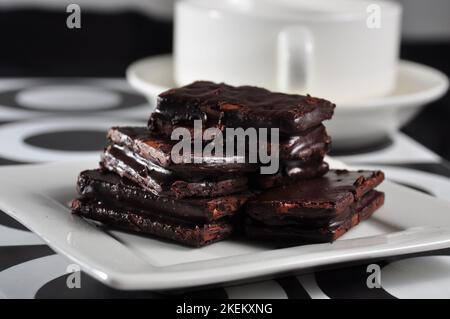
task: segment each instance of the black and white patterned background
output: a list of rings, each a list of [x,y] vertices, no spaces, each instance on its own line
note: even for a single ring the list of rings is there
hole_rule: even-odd
[[[382,288],[369,289],[366,284],[368,262],[334,269],[317,271],[313,273],[233,286],[193,290],[184,292],[162,293],[147,291],[122,291],[110,288],[83,273],[81,277],[81,288],[68,288],[66,284],[68,260],[57,254],[35,235],[6,214],[0,211],[0,298],[172,298],[176,297],[195,298],[395,298],[450,298],[450,249],[402,258],[392,258],[378,263],[382,269]],[[110,126],[120,124],[145,124],[151,108],[143,97],[132,92],[123,79],[69,79],[20,79],[0,80],[0,165],[6,165],[81,159],[96,156],[105,143],[105,130]],[[450,168],[444,161],[404,135],[400,133],[392,139],[369,148],[348,152],[336,152],[336,156],[348,163],[381,166],[393,180],[437,197],[450,200]]]

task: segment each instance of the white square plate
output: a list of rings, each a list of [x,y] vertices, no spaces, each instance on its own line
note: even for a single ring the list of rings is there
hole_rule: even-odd
[[[268,244],[249,242],[242,240],[227,240],[202,248],[190,248],[152,238],[100,227],[71,214],[66,203],[76,196],[75,183],[80,170],[97,167],[97,160],[84,162],[0,167],[0,208],[40,236],[54,249],[81,266],[83,270],[108,285],[122,289],[169,289],[221,283],[277,275],[284,273],[303,271],[310,268],[365,259],[378,258],[450,247],[450,204],[386,180],[379,188],[386,193],[386,203],[371,219],[362,223],[332,244],[318,244],[276,249]],[[331,161],[331,167],[340,166],[335,161]]]

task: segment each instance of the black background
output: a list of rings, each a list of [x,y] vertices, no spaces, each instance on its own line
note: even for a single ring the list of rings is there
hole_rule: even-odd
[[[106,13],[82,12],[82,29],[67,29],[66,24],[67,13],[63,11],[24,9],[2,10],[0,12],[0,38],[2,42],[0,53],[0,77],[71,76],[123,77],[126,67],[133,61],[142,57],[172,52],[172,21],[152,17],[133,11],[126,11]],[[450,159],[450,144],[447,140],[450,135],[450,126],[448,122],[450,118],[450,94],[429,106],[402,130],[443,157]],[[434,67],[450,75],[450,42],[433,42],[427,41],[422,43],[414,42],[402,42],[401,57],[405,59],[420,62]]]

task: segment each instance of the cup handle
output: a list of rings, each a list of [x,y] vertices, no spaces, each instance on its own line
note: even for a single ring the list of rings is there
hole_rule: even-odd
[[[277,86],[280,91],[294,93],[305,93],[310,87],[314,48],[313,37],[310,31],[306,28],[302,26],[291,26],[285,28],[279,32],[277,42]]]

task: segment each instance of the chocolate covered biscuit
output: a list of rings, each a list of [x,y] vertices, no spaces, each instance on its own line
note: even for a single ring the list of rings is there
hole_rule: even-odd
[[[133,207],[112,205],[102,200],[87,198],[82,198],[71,201],[72,212],[83,217],[100,222],[110,226],[126,230],[144,233],[180,243],[188,246],[201,247],[228,237],[232,233],[233,229],[232,225],[225,220],[218,221],[207,224],[198,224],[190,223],[169,217],[156,211],[145,211]]]
[[[145,158],[147,155],[150,160],[157,160],[160,165],[167,167],[170,163],[170,152],[174,142],[170,141],[172,130],[182,126],[176,126],[156,120],[158,113],[153,113],[151,119],[155,121],[153,125],[153,133],[141,128],[123,128],[119,127],[110,129],[108,133],[109,139],[115,143],[131,147],[141,153]],[[287,136],[281,135],[277,144],[278,152],[278,156],[281,160],[300,161],[306,161],[312,158],[323,157],[330,149],[331,139],[323,125],[319,125],[305,131],[300,135]],[[268,153],[271,154],[271,151],[274,147],[275,143],[269,138],[267,142]],[[183,126],[182,128],[190,131],[190,136],[194,136],[194,127]],[[226,141],[226,132],[222,132],[224,141]],[[204,139],[205,144],[212,140]],[[248,143],[247,150],[249,150]]]
[[[305,223],[298,219],[285,220],[275,219],[276,223],[271,223],[267,219],[263,221],[248,217],[245,227],[245,234],[250,238],[261,240],[269,240],[272,242],[279,242],[285,245],[296,244],[332,242],[344,234],[350,229],[362,221],[369,218],[375,211],[383,205],[384,201],[384,193],[373,190],[367,193],[359,200],[355,202],[347,208],[347,212],[342,219],[329,221],[325,220],[307,220]]]
[[[122,178],[116,174],[101,169],[82,171],[78,177],[77,186],[78,193],[83,197],[96,198],[102,198],[113,203],[122,202],[143,210],[158,211],[173,217],[198,223],[209,223],[227,216],[236,215],[251,194],[238,194],[213,198],[198,198],[178,199],[174,198],[157,196],[143,189],[136,184],[125,178]]]
[[[126,148],[115,145],[111,145],[107,147],[102,155],[101,166],[105,169],[113,172],[119,175],[123,178],[127,178],[138,184],[142,188],[156,195],[160,196],[181,198],[188,197],[209,197],[222,196],[240,192],[247,191],[247,178],[242,176],[219,175],[206,177],[198,174],[190,174],[186,172],[185,176],[181,176],[144,160],[136,154]]]
[[[322,122],[332,117],[336,105],[323,99],[295,94],[274,93],[262,88],[250,86],[235,86],[205,81],[199,81],[182,87],[168,90],[159,95],[155,112],[151,114],[147,127],[111,127],[107,136],[110,143],[103,152],[99,169],[82,171],[76,184],[80,198],[71,201],[72,212],[85,218],[123,229],[143,233],[195,247],[201,247],[242,231],[246,237],[260,241],[280,242],[284,245],[312,243],[332,242],[361,221],[370,217],[384,202],[384,194],[374,189],[385,179],[382,171],[364,171],[330,170],[324,159],[332,143]]]
[[[171,154],[173,146],[179,142],[157,136],[143,127],[113,127],[108,132],[107,136],[110,141],[115,144],[129,149],[144,161],[178,173],[179,175],[196,173],[204,175],[211,175],[216,174],[253,172],[258,170],[258,166],[247,161],[246,156],[233,155],[229,156],[224,155],[212,154],[214,156],[205,156],[203,153],[203,144],[197,154],[192,144],[189,154],[182,154],[185,158],[181,163],[174,162]]]
[[[250,183],[254,188],[261,189],[267,189],[290,184],[303,180],[321,177],[329,171],[329,167],[328,163],[324,162],[322,158],[304,162],[298,161],[281,161],[278,173],[274,174],[254,174],[250,175]]]
[[[332,218],[342,213],[351,205],[365,194],[380,184],[384,179],[384,174],[380,171],[359,171],[337,170],[331,170],[326,174],[319,178],[310,179],[297,182],[289,185],[267,190],[249,200],[246,206],[246,213],[251,214],[260,214],[282,216],[290,216],[303,219]]]
[[[294,94],[274,93],[262,88],[250,86],[241,86],[235,87],[222,83],[218,84],[206,81],[200,81],[181,87],[160,93],[156,111],[165,122],[169,122],[174,125],[183,125],[192,126],[193,120],[202,120],[203,127],[260,128],[279,128],[280,132],[289,135],[297,135],[301,132],[319,125],[323,121],[331,118],[334,111],[335,105],[327,100],[313,97]],[[150,121],[150,130],[154,126]]]

